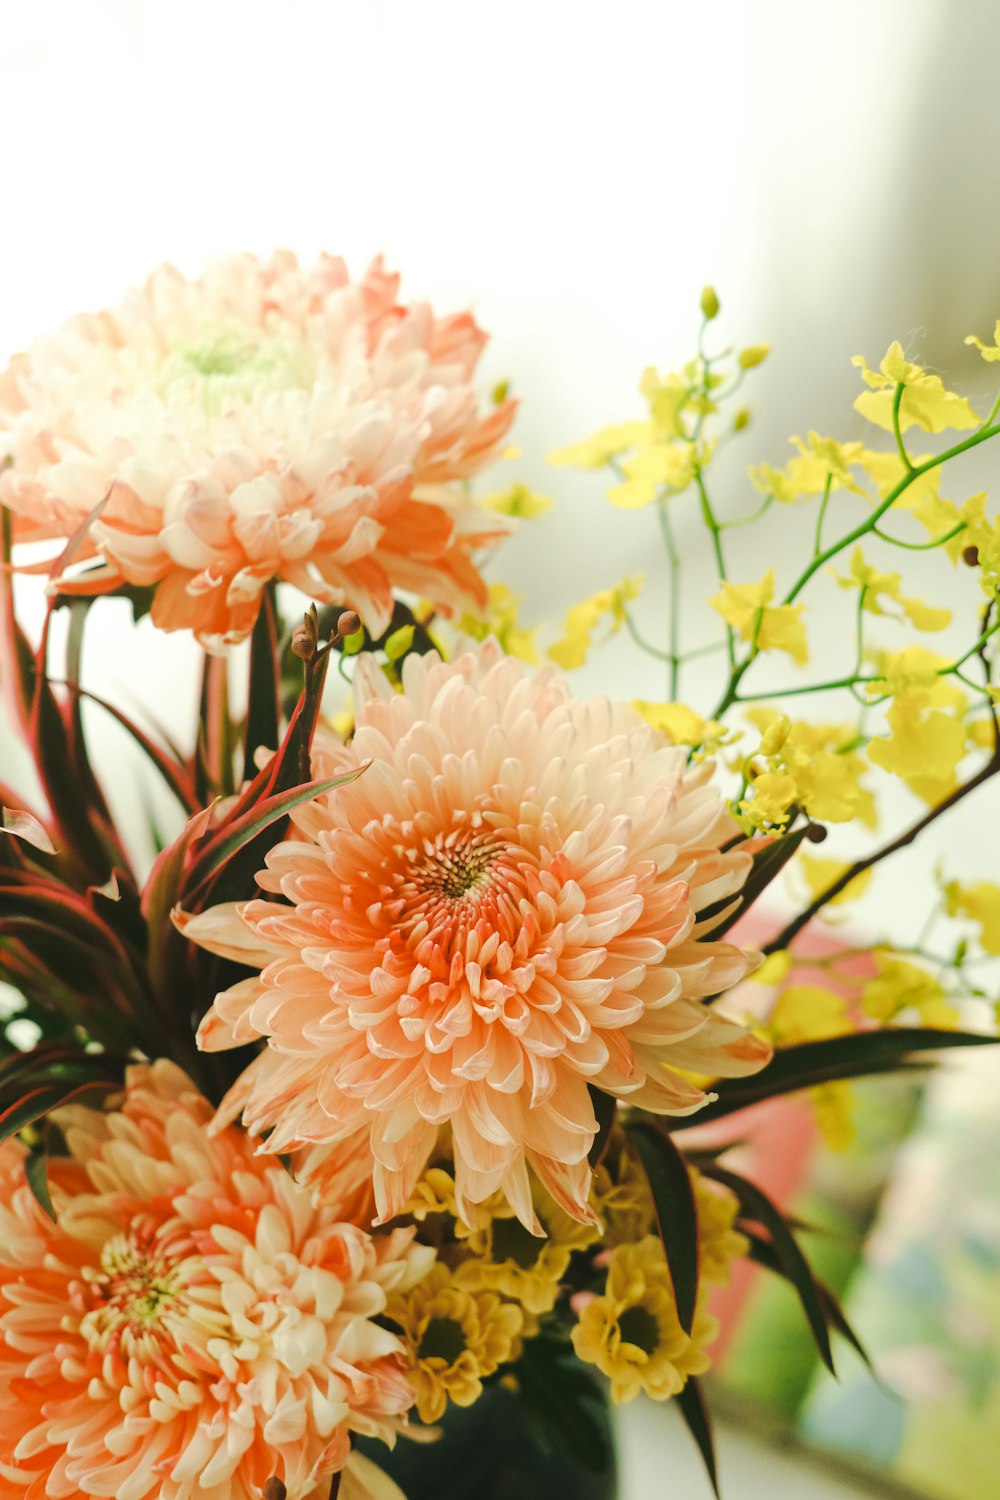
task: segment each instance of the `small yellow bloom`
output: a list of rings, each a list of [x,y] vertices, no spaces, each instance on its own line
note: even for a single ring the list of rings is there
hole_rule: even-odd
[[[891,614],[895,619],[900,617],[882,607],[882,599],[888,599],[898,604],[903,613],[917,629],[931,631],[942,629],[952,620],[951,611],[928,605],[915,598],[904,596],[901,591],[902,580],[899,572],[883,573],[866,562],[860,546],[855,548],[850,565],[850,576],[845,578],[833,573],[840,587],[850,589],[859,586],[864,592],[862,607],[865,611],[881,616]]]
[[[482,498],[479,503],[485,507],[505,516],[521,519],[534,519],[552,508],[553,500],[521,483],[515,483],[505,489],[492,493]]]
[[[538,627],[526,628],[519,624],[519,611],[524,596],[516,595],[503,583],[494,583],[489,586],[489,599],[485,615],[482,619],[469,615],[464,615],[459,624],[459,630],[477,640],[483,640],[491,634],[507,654],[533,665],[539,661],[535,639]]]
[[[978,882],[967,887],[957,882],[950,882],[945,886],[946,910],[951,916],[962,915],[976,922],[980,929],[980,943],[985,952],[992,955],[1000,955],[1000,886],[987,882]]]
[[[878,976],[868,981],[863,988],[861,1002],[866,1014],[883,1023],[897,1020],[906,1012],[915,1011],[923,1024],[944,1029],[953,1029],[958,1022],[958,1012],[948,1000],[945,992],[933,975],[912,962],[888,950],[880,949],[873,953]]]
[[[608,497],[616,507],[624,509],[642,508],[654,501],[663,490],[678,492],[683,490],[691,483],[695,468],[695,445],[686,441],[668,441],[642,447],[622,462],[621,467],[626,477],[625,481],[609,490]]]
[[[835,883],[849,868],[848,864],[837,860],[814,856],[800,851],[796,867],[803,876],[813,898],[819,897]],[[829,906],[842,904],[858,898],[864,893],[872,877],[873,869],[869,868],[853,878],[846,886],[825,904]]]
[[[539,1315],[552,1311],[561,1281],[566,1273],[572,1252],[592,1245],[599,1237],[597,1226],[570,1219],[537,1183],[533,1191],[533,1204],[544,1233],[541,1237],[529,1233],[500,1194],[488,1202],[472,1227],[459,1224],[455,1229],[468,1255],[455,1272],[456,1283],[478,1290],[495,1290],[518,1304],[529,1314]]]
[[[777,985],[789,975],[793,965],[793,959],[791,953],[787,950],[777,950],[766,957],[765,961],[761,966],[748,976],[753,982],[769,986]]]
[[[700,1279],[704,1284],[729,1284],[732,1260],[745,1256],[750,1247],[749,1239],[733,1227],[739,1211],[739,1203],[734,1194],[722,1185],[708,1180],[693,1169],[691,1175],[697,1212]]]
[[[641,1392],[662,1401],[682,1390],[689,1376],[703,1373],[712,1363],[704,1350],[717,1336],[718,1325],[699,1302],[691,1337],[680,1326],[670,1276],[660,1239],[650,1234],[634,1245],[622,1244],[612,1251],[605,1292],[585,1306],[571,1335],[578,1358],[594,1365],[610,1378],[612,1399],[616,1404],[633,1399]]]
[[[634,421],[604,427],[588,439],[549,453],[549,462],[555,466],[566,466],[587,469],[597,469],[603,467],[614,457],[652,439],[653,433],[649,422]]]
[[[767,1036],[777,1047],[798,1045],[807,1042],[847,1034],[854,1029],[847,1013],[844,998],[828,989],[813,985],[793,985],[783,991],[773,1009],[766,1025]]]
[[[899,410],[900,428],[904,431],[914,424],[933,434],[948,429],[962,430],[977,426],[980,420],[967,399],[947,390],[940,378],[907,361],[898,342],[893,342],[881,363],[879,372],[872,371],[862,356],[855,356],[851,362],[860,368],[865,382],[873,389],[856,398],[855,409],[868,420],[888,431],[892,430],[892,412],[895,390],[898,384],[905,386]]]
[[[864,450],[863,445],[857,441],[842,443],[810,431],[805,442],[797,435],[790,440],[797,450],[797,456],[791,459],[782,471],[763,464],[750,470],[751,481],[759,492],[773,494],[775,499],[787,505],[802,497],[824,494],[829,479],[830,494],[844,488],[862,496],[865,492],[851,473],[852,466],[858,463]]]
[[[958,785],[957,768],[965,753],[965,728],[961,718],[939,709],[924,710],[911,696],[893,702],[887,713],[889,736],[874,738],[868,746],[869,760],[903,780],[917,796],[933,807]]]
[[[562,669],[569,670],[583,665],[591,644],[591,636],[603,618],[609,617],[610,628],[609,633],[614,635],[626,618],[626,604],[636,598],[643,582],[642,575],[635,575],[608,589],[603,590],[570,607],[565,618],[563,639],[552,646],[548,654]]]
[[[802,619],[803,605],[771,605],[775,587],[774,569],[769,569],[758,583],[737,584],[727,581],[719,593],[709,598],[708,603],[748,642],[755,641],[760,650],[775,649],[785,651],[800,666],[808,661],[807,639]]]
[[[994,332],[994,342],[993,346],[987,346],[976,335],[968,335],[964,341],[967,345],[973,345],[978,349],[983,359],[989,362],[995,362],[1000,359],[1000,321],[996,322]]]
[[[675,743],[710,752],[731,738],[731,731],[716,721],[705,719],[685,705],[678,702],[658,703],[636,700],[631,704],[650,725],[666,734]]]
[[[787,820],[792,806],[796,800],[796,784],[793,777],[783,772],[763,772],[751,782],[752,797],[743,799],[740,804],[740,810],[751,828],[762,828],[766,825],[780,828]]]
[[[488,1291],[477,1291],[458,1285],[448,1267],[438,1262],[424,1280],[407,1293],[390,1297],[385,1316],[399,1327],[405,1350],[407,1375],[415,1393],[417,1410],[422,1421],[431,1423],[441,1419],[449,1400],[459,1406],[470,1407],[481,1394],[483,1380],[511,1359],[524,1322],[521,1310]]]
[[[416,1184],[404,1212],[422,1223],[430,1214],[446,1214],[456,1219],[457,1213],[454,1179],[446,1169],[432,1166],[427,1168]]]
[[[809,1101],[813,1115],[825,1145],[832,1151],[838,1152],[847,1150],[855,1139],[854,1114],[855,1092],[848,1080],[832,1080],[809,1089]]]
[[[639,388],[649,407],[653,435],[659,439],[687,439],[683,416],[692,404],[698,379],[694,364],[689,364],[683,372],[671,372],[662,378],[652,366],[643,371]]]
[[[595,1171],[590,1202],[603,1225],[602,1244],[610,1248],[623,1243],[633,1244],[654,1229],[655,1213],[647,1176],[624,1131],[614,1126],[602,1164]]]

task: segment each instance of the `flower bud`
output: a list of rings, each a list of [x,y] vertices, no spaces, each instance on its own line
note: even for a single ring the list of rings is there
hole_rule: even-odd
[[[291,649],[294,655],[303,660],[311,660],[316,652],[318,644],[318,614],[314,604],[305,614],[302,622],[293,632],[291,642]]]
[[[741,408],[735,414],[733,418],[733,430],[737,432],[745,430],[749,426],[751,419],[751,413],[749,408]]]
[[[763,734],[760,747],[760,753],[766,756],[776,755],[784,745],[787,740],[792,727],[790,719],[786,715],[781,715]]]
[[[805,836],[808,841],[814,844],[819,844],[825,841],[827,837],[827,830],[825,826],[815,823],[810,823],[805,830]]]
[[[707,284],[701,293],[700,305],[702,313],[706,321],[711,321],[718,315],[720,308],[719,300],[714,288]]]
[[[969,545],[961,552],[962,560],[967,566],[972,567],[978,566],[979,562],[979,554],[978,547],[974,545]]]
[[[336,640],[343,640],[356,634],[361,628],[361,620],[355,611],[344,611],[338,618],[336,630]]]
[[[740,368],[746,370],[753,368],[762,363],[769,353],[770,347],[767,343],[748,347],[741,350],[738,356],[738,363]]]
[[[266,1482],[263,1489],[263,1500],[287,1500],[287,1489],[282,1480],[276,1476],[272,1476]]]

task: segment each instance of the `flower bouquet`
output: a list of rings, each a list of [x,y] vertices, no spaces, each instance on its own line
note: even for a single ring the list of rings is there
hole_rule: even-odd
[[[510,588],[482,577],[504,535],[545,509],[528,484],[482,490],[481,474],[504,456],[516,406],[504,386],[481,400],[474,385],[484,338],[473,319],[398,301],[398,280],[377,261],[358,282],[332,257],[307,270],[286,254],[232,259],[194,282],[167,268],[115,310],[79,318],[13,360],[0,381],[2,682],[10,722],[30,748],[35,787],[2,786],[0,973],[7,985],[0,1070],[0,1471],[7,1496],[247,1500],[541,1494],[571,1471],[575,1495],[614,1490],[606,1399],[676,1401],[716,1485],[710,1421],[701,1386],[718,1330],[711,1293],[743,1256],[790,1282],[825,1362],[833,1334],[862,1345],[803,1253],[797,1226],[730,1153],[753,1105],[801,1090],[842,1129],[852,1078],[922,1065],[937,1050],[993,1040],[977,961],[1000,950],[1000,887],[942,872],[932,912],[954,935],[875,947],[859,977],[856,945],[830,943],[804,983],[799,934],[1000,768],[993,662],[1000,534],[980,495],[958,505],[940,493],[941,469],[1000,432],[1000,396],[986,418],[893,346],[856,403],[875,435],[842,443],[810,433],[783,470],[760,465],[724,506],[710,495],[712,460],[749,422],[730,401],[767,349],[708,352],[719,303],[706,288],[697,355],[678,373],[642,376],[643,414],[554,455],[554,461],[608,471],[613,505],[654,511],[665,547],[666,637],[651,640],[635,578],[573,606],[562,633],[541,645]],[[192,635],[203,649],[195,734],[183,741],[162,694],[133,716],[82,679],[83,638],[92,609]],[[872,559],[878,551],[936,551],[969,573],[969,640],[952,655],[870,637],[872,623],[935,632],[949,620]],[[172,796],[173,824],[118,827],[86,731],[98,712],[115,717]],[[763,690],[753,684],[761,660],[807,661],[808,588],[833,566],[848,618],[842,675]],[[650,658],[648,697],[631,704],[575,694],[566,676],[620,626]],[[813,503],[813,546],[755,582],[730,573],[733,531]],[[685,644],[684,569],[674,518],[693,505],[718,572],[712,640]],[[876,827],[879,785],[900,778],[925,808],[841,862],[811,854],[832,823]],[[789,866],[809,895],[752,948],[745,914]],[[48,579],[38,638],[14,612],[18,573]],[[847,699],[847,719],[799,718],[800,703]]]

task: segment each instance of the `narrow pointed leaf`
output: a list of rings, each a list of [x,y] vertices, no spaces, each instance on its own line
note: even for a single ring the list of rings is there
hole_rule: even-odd
[[[66,684],[74,695],[95,703],[110,715],[124,728],[153,764],[174,795],[189,814],[198,810],[193,780],[184,764],[170,753],[159,746],[126,714],[102,697],[75,684]]]
[[[704,1168],[706,1174],[730,1188],[738,1198],[745,1217],[761,1225],[767,1232],[776,1257],[797,1293],[824,1364],[835,1374],[824,1304],[811,1268],[780,1209],[758,1186],[742,1176],[716,1164]]]
[[[700,1452],[716,1500],[720,1500],[717,1465],[711,1416],[699,1381],[694,1377],[689,1377],[680,1393],[674,1398],[684,1421]]]
[[[101,1082],[88,1082],[67,1088],[60,1084],[45,1085],[33,1090],[16,1104],[8,1107],[0,1115],[0,1143],[42,1118],[52,1110],[87,1095],[105,1094],[112,1085]]]
[[[699,925],[711,924],[713,915],[725,914],[712,930],[713,939],[719,938],[734,926],[782,871],[807,836],[809,825],[807,824],[777,838],[753,856],[753,864],[735,902],[728,896],[699,913]]]
[[[47,1162],[47,1152],[43,1149],[35,1149],[28,1154],[24,1163],[25,1176],[34,1197],[48,1217],[54,1221],[56,1216],[48,1185]]]
[[[636,1148],[649,1182],[660,1235],[673,1282],[678,1314],[682,1327],[689,1335],[692,1329],[697,1298],[699,1269],[697,1214],[691,1178],[685,1161],[667,1133],[651,1122],[633,1121],[626,1126],[629,1137]]]
[[[278,641],[274,591],[273,585],[265,591],[251,637],[248,705],[244,734],[243,761],[243,777],[248,778],[254,774],[254,754],[259,747],[278,750],[280,713],[278,670]]]
[[[852,1346],[869,1370],[873,1370],[872,1362],[865,1348],[847,1318],[836,1295],[828,1285],[814,1275],[814,1280],[826,1318],[828,1327],[835,1329]],[[751,1243],[749,1258],[771,1272],[788,1280],[788,1273],[775,1251],[772,1243],[746,1225],[742,1231],[749,1239]]]
[[[285,817],[297,807],[357,778],[369,767],[367,762],[337,776],[310,782],[266,798],[241,817],[226,823],[212,839],[196,861],[185,884],[186,902],[197,899],[201,889],[231,857],[272,824]]]
[[[765,1067],[750,1077],[714,1082],[713,1091],[719,1096],[692,1116],[671,1121],[668,1128],[675,1131],[696,1127],[764,1100],[830,1081],[906,1069],[920,1064],[920,1055],[943,1049],[997,1044],[998,1037],[979,1033],[916,1027],[893,1027],[860,1032],[779,1048]]]
[[[587,1086],[598,1124],[598,1129],[587,1158],[592,1169],[596,1170],[603,1160],[608,1147],[611,1131],[616,1117],[617,1101],[614,1097],[591,1085]]]

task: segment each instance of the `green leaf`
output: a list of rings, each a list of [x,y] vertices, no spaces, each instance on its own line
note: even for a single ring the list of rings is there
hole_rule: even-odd
[[[86,1094],[106,1093],[111,1086],[108,1082],[92,1081],[67,1087],[66,1083],[51,1083],[34,1089],[13,1105],[0,1112],[0,1143],[41,1119],[53,1109],[66,1104]]]
[[[43,1149],[35,1149],[28,1154],[24,1163],[25,1176],[32,1194],[48,1217],[54,1221],[56,1217],[49,1190],[47,1172],[47,1152]]]
[[[248,702],[244,734],[243,761],[243,775],[247,780],[255,774],[254,754],[259,747],[277,750],[279,743],[280,704],[279,692],[278,636],[274,584],[265,590],[251,637]]]
[[[691,1128],[728,1115],[756,1103],[830,1081],[906,1069],[919,1065],[919,1054],[950,1048],[996,1044],[1000,1038],[978,1033],[919,1027],[893,1027],[860,1032],[779,1048],[769,1063],[754,1076],[714,1082],[712,1088],[718,1097],[694,1115],[671,1121],[668,1128],[675,1131]]]
[[[866,1350],[844,1314],[839,1301],[832,1289],[814,1275],[814,1280],[828,1327],[836,1330],[856,1351],[869,1370],[873,1372],[873,1366]],[[776,1253],[772,1244],[749,1226],[743,1226],[742,1231],[751,1241],[749,1258],[771,1272],[789,1280],[787,1270]]]
[[[671,1275],[680,1323],[686,1333],[691,1334],[697,1299],[699,1268],[697,1215],[691,1177],[683,1157],[666,1132],[657,1124],[645,1121],[632,1121],[625,1128],[638,1153],[649,1182],[660,1236]]]
[[[689,1377],[681,1391],[675,1399],[683,1419],[701,1454],[716,1500],[720,1500],[716,1457],[711,1417],[699,1381],[694,1377]]]
[[[713,939],[719,938],[731,929],[743,916],[781,872],[807,836],[810,825],[806,824],[776,838],[753,856],[753,862],[748,876],[736,898],[726,897],[699,913],[699,924],[711,923],[713,916],[725,913],[711,931]]]
[[[613,1453],[604,1400],[599,1386],[588,1368],[578,1361],[571,1345],[564,1339],[543,1334],[526,1341],[523,1353],[513,1368],[519,1383],[525,1414],[541,1446],[561,1449],[577,1463],[598,1473],[607,1473],[612,1462]]]
[[[211,879],[230,858],[264,830],[299,806],[337,787],[353,781],[367,769],[369,761],[337,776],[310,782],[266,798],[241,817],[224,824],[196,861],[185,884],[185,900],[196,900],[202,886]]]
[[[835,1374],[824,1304],[815,1278],[807,1260],[781,1211],[762,1189],[742,1176],[718,1165],[714,1164],[705,1168],[705,1173],[731,1189],[739,1200],[745,1216],[763,1227],[769,1233],[771,1246],[784,1274],[795,1287],[824,1364]]]
[[[588,1155],[588,1161],[592,1169],[596,1170],[603,1160],[608,1147],[611,1131],[616,1117],[617,1107],[617,1099],[592,1085],[587,1086],[598,1125],[598,1129]]]

